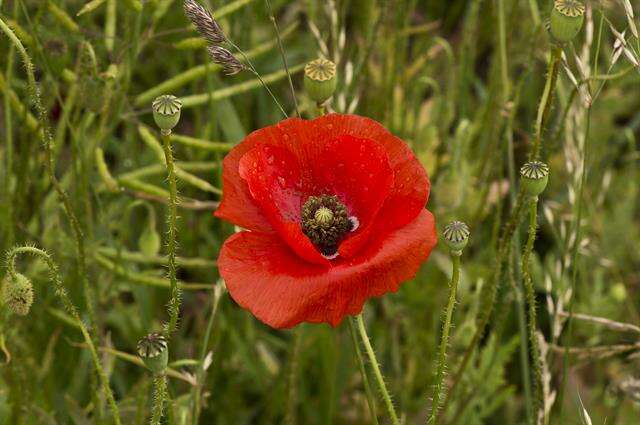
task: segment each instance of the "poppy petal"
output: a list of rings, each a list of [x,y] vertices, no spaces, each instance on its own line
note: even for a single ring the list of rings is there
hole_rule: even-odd
[[[398,290],[400,283],[415,276],[421,264],[429,255],[437,240],[434,219],[431,213],[423,209],[413,221],[403,227],[385,235],[377,235],[355,258],[339,261],[329,269],[306,262],[292,253],[276,235],[259,232],[243,232],[235,234],[224,243],[218,261],[219,270],[233,299],[241,306],[251,311],[258,319],[275,328],[287,328],[303,322],[339,324],[345,315],[354,315],[360,313],[367,298]]]
[[[328,261],[324,258],[302,231],[300,220],[302,205],[307,196],[301,166],[297,158],[284,147],[273,146],[259,142],[255,147],[245,154],[240,161],[239,168],[240,177],[245,180],[253,199],[267,217],[274,228],[287,243],[299,256],[308,261],[318,264],[329,265]]]

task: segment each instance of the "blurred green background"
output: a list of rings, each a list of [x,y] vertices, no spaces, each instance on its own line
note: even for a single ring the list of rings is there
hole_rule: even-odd
[[[347,326],[303,325],[292,331],[271,330],[241,309],[222,291],[215,265],[219,247],[234,229],[211,215],[220,197],[221,160],[226,151],[250,132],[283,118],[272,99],[249,72],[227,77],[208,58],[204,44],[183,15],[181,0],[123,0],[0,0],[0,14],[31,54],[53,132],[56,172],[85,233],[89,282],[95,290],[101,354],[125,424],[146,423],[151,399],[151,375],[130,357],[140,336],[161,328],[168,296],[163,253],[154,240],[165,237],[166,178],[150,107],[154,97],[169,91],[186,102],[175,134],[185,136],[175,147],[175,157],[188,176],[178,181],[181,197],[179,229],[180,280],[192,285],[184,294],[180,328],[171,346],[170,408],[166,423],[192,423],[193,398],[202,391],[203,408],[199,424],[277,424],[287,420],[302,424],[372,424]],[[462,258],[462,277],[449,351],[449,371],[454,371],[475,330],[480,289],[493,275],[497,238],[517,193],[517,172],[529,149],[551,47],[545,24],[552,3],[548,1],[470,0],[430,1],[404,0],[272,1],[302,115],[313,118],[316,107],[303,91],[300,65],[322,55],[338,63],[339,85],[329,109],[373,117],[411,145],[433,182],[428,206],[441,226],[454,218],[468,222],[472,239]],[[637,64],[640,46],[625,0],[589,1],[584,29],[571,45],[566,44],[541,155],[551,168],[551,181],[540,201],[539,231],[533,262],[540,329],[544,335],[546,399],[550,423],[587,424],[586,411],[594,424],[631,424],[640,418],[639,333],[616,328],[616,322],[637,324],[640,281],[640,217],[638,136],[640,123],[640,77]],[[35,301],[29,316],[19,317],[0,306],[0,424],[109,424],[108,409],[92,396],[92,364],[75,322],[65,314],[51,287],[43,262],[23,258],[17,268],[34,282]],[[0,252],[29,243],[45,248],[59,264],[72,300],[85,312],[73,234],[47,174],[39,124],[30,105],[24,67],[5,35],[0,38]],[[443,244],[435,250],[414,281],[405,283],[398,293],[368,301],[363,316],[398,410],[405,424],[426,423],[434,381],[436,355],[451,263]],[[525,375],[529,372],[519,261],[525,226],[517,231],[508,271],[500,286],[492,322],[444,415],[444,422],[464,424],[520,424],[528,419]],[[295,107],[264,0],[201,0],[220,22],[226,34],[248,54],[291,115]],[[580,239],[576,234],[576,216],[585,139],[589,146]],[[577,282],[572,289],[572,249],[578,243]],[[570,309],[587,317],[573,319],[570,333],[564,315]],[[387,423],[381,401],[377,407],[380,423]],[[613,29],[624,35],[627,44],[617,43]],[[587,106],[591,105],[589,135],[586,139]],[[211,352],[206,372],[198,365]],[[571,346],[566,366],[563,346]],[[577,89],[572,80],[588,82]]]

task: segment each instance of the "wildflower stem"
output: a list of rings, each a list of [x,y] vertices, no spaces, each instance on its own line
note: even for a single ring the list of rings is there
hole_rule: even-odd
[[[168,211],[167,219],[168,227],[167,249],[168,259],[168,274],[171,289],[170,300],[168,306],[169,320],[164,333],[166,338],[169,339],[177,327],[179,313],[181,300],[181,290],[176,277],[177,269],[176,265],[177,235],[177,189],[176,176],[172,151],[170,130],[162,130],[162,139],[167,171],[169,186]]]
[[[167,382],[166,375],[164,373],[154,376],[153,380],[154,388],[153,405],[152,410],[151,425],[160,425],[162,416],[164,411],[164,406],[166,398]]]
[[[377,413],[376,412],[375,401],[366,370],[360,346],[357,337],[355,325],[354,324],[355,320],[350,316],[348,322],[354,350],[360,371],[371,417],[374,425],[378,425]]]
[[[54,285],[55,293],[61,301],[67,313],[75,319],[80,330],[89,349],[93,363],[101,383],[105,395],[108,401],[115,425],[121,425],[119,411],[113,394],[109,385],[109,380],[101,364],[92,338],[77,309],[68,295],[62,281],[58,266],[47,252],[38,248],[30,246],[23,247],[17,247],[10,250],[7,256],[7,266],[8,272],[14,279],[17,275],[15,264],[17,256],[21,254],[30,254],[42,258],[48,266],[50,275],[50,280]]]
[[[373,369],[375,378],[376,378],[379,389],[386,406],[390,418],[393,425],[399,425],[400,423],[397,415],[390,395],[386,387],[386,385],[373,349],[366,331],[362,315],[362,313],[356,316],[356,321],[359,333],[363,343],[369,359],[369,361]]]
[[[529,157],[529,160],[535,160],[538,158],[539,154],[543,129],[547,120],[553,98],[553,92],[555,88],[559,69],[559,65],[561,58],[562,50],[559,45],[554,45],[552,49],[551,56],[549,61],[545,85],[538,109],[536,121],[535,135],[534,140]]]
[[[235,48],[237,52],[241,55],[246,63],[249,67],[249,71],[255,75],[261,84],[272,98],[286,119],[288,115],[274,94],[271,90],[258,72],[249,58],[247,54],[234,43],[231,40],[227,39],[228,43]],[[286,74],[290,76],[290,73],[287,67]]]
[[[282,42],[282,38],[273,12],[270,0],[266,0],[269,16],[269,17],[275,29],[278,46],[283,62],[284,68],[287,74],[290,89],[293,99],[296,113],[299,118],[301,116],[298,106],[296,95],[291,75]]]
[[[531,256],[536,237],[537,225],[538,196],[530,198],[529,205],[529,220],[528,237],[522,257],[522,274],[525,288],[528,307],[528,325],[529,347],[531,351],[531,356],[534,374],[533,381],[534,392],[533,409],[536,415],[542,403],[542,377],[540,353],[536,332],[537,332],[536,317],[536,301],[532,277],[530,268]]]
[[[439,350],[438,364],[436,378],[436,383],[432,403],[431,414],[428,420],[428,424],[438,424],[438,413],[441,393],[443,387],[446,365],[446,355],[453,312],[455,304],[457,288],[460,277],[460,261],[461,251],[451,251],[452,263],[452,276],[449,288],[449,296],[447,305],[445,310],[443,327]]]
[[[297,382],[298,366],[301,346],[302,332],[302,328],[299,327],[293,331],[293,335],[292,346],[289,361],[289,369],[287,379],[287,396],[286,409],[284,421],[284,425],[294,425],[297,423],[296,418],[297,390]]]

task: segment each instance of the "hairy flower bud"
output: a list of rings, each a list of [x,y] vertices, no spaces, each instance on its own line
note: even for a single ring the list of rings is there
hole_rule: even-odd
[[[6,277],[1,290],[0,291],[0,298],[2,302],[9,310],[18,315],[24,316],[28,314],[33,303],[34,294],[33,293],[33,286],[30,280],[22,274],[16,273],[14,278],[10,275]]]
[[[469,228],[464,222],[458,221],[452,221],[444,227],[442,235],[446,244],[452,252],[460,253],[466,246],[468,242],[470,234]]]
[[[550,31],[553,37],[558,41],[563,43],[572,40],[578,34],[582,27],[584,18],[585,7],[583,3],[577,0],[555,0],[553,8],[550,17]]]
[[[533,161],[524,164],[520,170],[522,184],[526,192],[531,196],[538,196],[544,191],[548,183],[549,167],[545,163],[538,161]]]
[[[170,132],[177,124],[179,122],[182,104],[181,100],[172,95],[163,95],[158,97],[153,101],[152,106],[154,119],[159,128],[163,131]]]
[[[321,104],[328,100],[335,92],[337,84],[336,69],[336,65],[327,59],[319,58],[307,64],[304,69],[304,87],[310,98],[319,104]]]
[[[150,333],[140,340],[137,345],[137,351],[139,356],[143,361],[147,368],[151,370],[155,374],[160,374],[164,372],[168,363],[168,344],[165,338],[160,333]]]

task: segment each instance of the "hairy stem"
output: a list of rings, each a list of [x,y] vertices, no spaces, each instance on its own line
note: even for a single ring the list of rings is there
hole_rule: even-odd
[[[375,400],[367,374],[360,345],[357,339],[356,329],[356,325],[354,325],[355,319],[350,316],[348,321],[349,325],[349,328],[352,341],[356,358],[363,382],[363,384],[372,421],[374,425],[378,425],[378,422],[375,404]]]
[[[452,320],[452,316],[455,304],[457,288],[460,277],[460,258],[461,252],[457,252],[452,252],[452,276],[449,289],[449,297],[444,316],[444,320],[442,334],[439,348],[438,363],[436,378],[436,383],[432,403],[431,414],[428,420],[428,424],[438,424],[438,413],[440,401],[440,397],[443,387],[445,374],[447,349]]]
[[[541,144],[542,134],[551,106],[553,98],[553,92],[556,85],[559,67],[562,51],[560,46],[554,45],[552,49],[551,56],[548,67],[545,85],[538,109],[536,121],[535,135],[530,154],[530,160],[535,160],[538,158]]]
[[[114,422],[119,425],[120,421],[119,411],[113,394],[109,385],[109,380],[100,362],[95,345],[87,328],[81,318],[77,309],[69,297],[65,288],[57,265],[48,253],[43,250],[29,246],[13,248],[7,255],[7,266],[8,272],[14,279],[17,275],[15,264],[17,256],[21,254],[28,254],[40,257],[45,261],[49,269],[50,275],[50,279],[54,285],[55,293],[61,301],[67,313],[74,318],[80,330],[89,349],[93,363],[99,377],[104,393],[107,398],[113,417]]]
[[[176,329],[178,325],[178,321],[181,299],[181,290],[176,277],[177,271],[176,262],[177,240],[177,189],[176,176],[172,151],[170,132],[170,131],[162,131],[162,139],[168,177],[169,187],[168,212],[167,216],[168,232],[167,243],[168,265],[168,275],[170,282],[170,298],[168,306],[169,321],[165,328],[165,336],[168,340]]]
[[[152,410],[151,425],[160,425],[164,410],[165,400],[166,400],[167,382],[165,373],[154,376],[153,380],[154,388],[153,403]]]
[[[528,330],[529,342],[534,375],[533,380],[534,386],[534,400],[533,405],[535,414],[538,415],[538,410],[542,404],[542,377],[540,351],[538,347],[536,317],[536,302],[532,276],[530,268],[531,256],[536,237],[537,227],[538,196],[531,198],[529,202],[529,220],[528,237],[522,257],[522,273],[525,286],[526,296],[528,307],[528,322],[527,326]]]
[[[400,423],[397,415],[390,395],[388,391],[371,343],[367,334],[362,315],[362,313],[356,316],[356,322],[360,337],[363,343],[376,379],[381,395],[384,401],[390,418],[393,425],[399,425]]]

